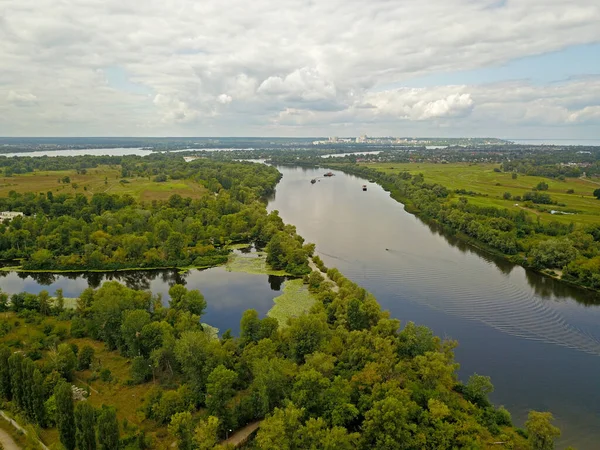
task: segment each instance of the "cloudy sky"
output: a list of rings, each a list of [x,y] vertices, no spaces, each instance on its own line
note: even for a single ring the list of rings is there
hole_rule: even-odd
[[[409,136],[489,136],[509,138],[600,139],[600,0],[143,0],[3,0],[0,4],[0,136],[355,136],[359,134]]]

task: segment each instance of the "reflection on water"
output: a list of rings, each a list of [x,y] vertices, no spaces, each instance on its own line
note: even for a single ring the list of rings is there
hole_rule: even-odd
[[[592,448],[600,438],[600,394],[594,374],[600,373],[600,311],[597,294],[561,283],[474,248],[434,224],[426,224],[406,211],[379,186],[362,179],[335,171],[336,176],[311,186],[310,179],[322,174],[323,169],[279,167],[284,176],[268,209],[278,209],[284,221],[295,225],[302,236],[316,244],[317,251],[327,266],[339,268],[344,274],[373,293],[385,309],[404,322],[412,320],[430,327],[439,335],[457,339],[460,344],[455,354],[461,366],[460,377],[465,379],[474,372],[490,375],[496,387],[492,400],[508,407],[519,425],[523,424],[529,409],[552,410],[563,431],[562,446],[573,445],[581,449]],[[361,191],[362,184],[368,184],[368,192]]]
[[[97,288],[106,281],[117,281],[131,288],[143,290],[149,290],[155,294],[161,294],[163,301],[168,302],[168,289],[175,284],[185,285],[190,289],[199,289],[205,297],[207,304],[206,313],[202,320],[222,330],[230,329],[237,334],[242,313],[247,309],[253,308],[264,316],[273,305],[273,298],[279,295],[286,277],[261,275],[227,271],[223,266],[205,270],[192,270],[182,273],[176,270],[159,270],[53,274],[49,273],[28,273],[0,272],[0,288],[5,292],[11,294],[25,291],[35,293],[46,290],[52,293],[61,288],[66,297],[76,297],[87,287]],[[250,252],[251,248],[239,251]]]

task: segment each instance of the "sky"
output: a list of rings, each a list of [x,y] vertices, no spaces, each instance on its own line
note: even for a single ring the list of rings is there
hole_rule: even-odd
[[[238,0],[3,0],[0,4],[0,136],[349,136],[496,137],[512,139],[600,139],[600,0]]]

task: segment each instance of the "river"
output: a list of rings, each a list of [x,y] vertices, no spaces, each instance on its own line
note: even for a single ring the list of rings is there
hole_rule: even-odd
[[[579,450],[596,449],[600,440],[600,390],[597,383],[600,369],[600,301],[595,294],[571,287],[483,253],[443,233],[408,213],[379,186],[359,178],[334,171],[335,177],[321,178],[325,170],[279,167],[284,176],[267,208],[278,210],[284,221],[295,225],[300,235],[317,245],[317,251],[328,266],[338,268],[348,277],[375,294],[382,307],[404,323],[411,321],[428,326],[439,336],[459,340],[456,357],[460,365],[459,375],[464,382],[473,373],[491,376],[495,389],[491,396],[494,403],[508,407],[517,426],[522,426],[530,409],[552,411],[563,432],[559,446],[573,445]],[[202,291],[209,306],[202,320],[223,330],[229,328],[237,334],[242,311],[254,307],[262,316],[273,306],[273,298],[279,295],[283,278],[232,272],[221,267],[202,271],[194,270],[181,275],[175,271],[156,271],[65,275],[0,273],[0,285],[6,293],[63,289],[66,297],[75,297],[88,286],[97,286],[103,281],[116,279],[130,286],[162,294],[166,300],[169,285],[178,282]],[[362,184],[367,184],[368,191],[362,191]],[[313,177],[320,181],[311,185]]]
[[[445,236],[407,212],[378,185],[335,171],[336,177],[322,178],[312,186],[309,180],[323,175],[325,170],[280,167],[283,177],[268,208],[277,209],[285,222],[294,224],[305,239],[316,244],[317,251],[328,267],[337,267],[342,273],[374,294],[384,309],[403,322],[411,321],[428,326],[439,336],[459,340],[456,357],[461,366],[459,374],[464,381],[473,373],[491,376],[496,391],[490,396],[495,403],[505,405],[512,414],[515,423],[522,427],[529,409],[552,411],[563,433],[560,446],[572,445],[580,449],[596,449],[600,440],[600,390],[598,382],[600,371],[600,302],[595,294],[576,289],[482,253],[450,237]],[[360,188],[364,184],[369,185],[366,193]]]

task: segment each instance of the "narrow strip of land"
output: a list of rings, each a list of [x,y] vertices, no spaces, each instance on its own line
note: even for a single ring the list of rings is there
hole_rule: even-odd
[[[7,432],[2,429],[0,429],[0,445],[1,443],[3,449],[6,450],[21,450],[21,449]]]
[[[247,442],[247,440],[253,432],[257,430],[261,422],[262,421],[257,421],[249,424],[234,433],[227,439],[222,442],[226,445],[230,444],[236,447]]]

